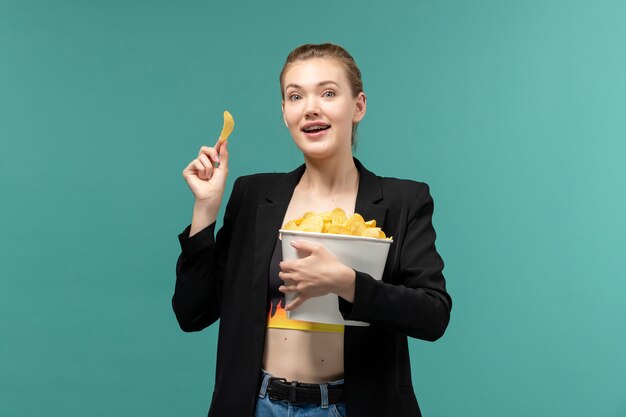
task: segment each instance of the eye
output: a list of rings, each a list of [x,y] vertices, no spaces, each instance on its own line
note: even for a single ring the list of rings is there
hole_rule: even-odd
[[[336,95],[334,91],[333,91],[327,90],[329,91],[325,91],[322,95],[324,97],[334,97]]]
[[[289,95],[289,100],[292,101],[296,101],[301,99],[301,97],[300,95],[296,93],[293,93]]]

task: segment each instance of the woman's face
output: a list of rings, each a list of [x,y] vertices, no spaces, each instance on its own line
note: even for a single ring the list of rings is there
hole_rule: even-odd
[[[284,120],[296,144],[305,155],[311,158],[326,158],[346,152],[351,153],[351,143],[352,125],[360,121],[365,114],[366,106],[365,95],[361,92],[357,97],[353,97],[345,69],[340,61],[327,58],[314,58],[290,64],[284,75],[284,97],[282,105]]]

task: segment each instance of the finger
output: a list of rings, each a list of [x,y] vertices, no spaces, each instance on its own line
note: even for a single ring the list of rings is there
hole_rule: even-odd
[[[202,180],[206,180],[205,171],[204,167],[198,159],[194,159],[183,171],[183,175],[186,179],[189,176],[196,176]]]
[[[214,147],[218,153],[219,152],[221,148],[225,142],[218,138],[218,139]]]
[[[210,160],[212,165],[215,166],[219,164],[220,162],[220,157],[218,152],[215,148],[211,147],[203,146],[200,151],[199,153],[199,157],[202,155],[206,155],[209,159]]]
[[[228,140],[223,142],[222,142],[219,148],[216,145],[216,149],[217,149],[219,153],[220,163],[220,168],[223,169],[227,170],[228,168],[229,153],[228,152]]]
[[[197,159],[196,159],[192,162],[193,166],[194,172],[197,177],[203,180],[207,180],[204,167],[201,162]]]
[[[280,268],[282,272],[290,272],[294,270],[295,264],[294,266],[295,261],[281,261],[279,264],[279,268]]]
[[[293,247],[299,252],[307,253],[310,254],[315,251],[319,248],[319,245],[317,245],[304,241],[291,241],[290,243],[292,247]]]
[[[281,292],[286,294],[289,293],[296,293],[298,292],[296,286],[294,285],[283,285],[278,288],[278,290]]]
[[[202,178],[207,180],[210,179],[213,174],[213,168],[211,165],[211,161],[205,156],[207,155],[200,155],[197,159],[201,166],[202,166],[201,171],[202,175],[201,176]]]
[[[213,147],[207,146],[201,146],[201,147],[198,154],[199,155],[201,154],[210,152],[211,149],[215,149]]]
[[[291,277],[298,271],[302,271],[302,269],[306,267],[307,264],[304,258],[299,258],[294,260],[282,261],[279,264],[280,272],[287,273],[292,273]]]
[[[206,154],[201,154],[198,158],[198,159],[203,166],[204,168],[204,174],[208,180],[211,178],[213,174],[214,166],[212,162],[211,162]]]
[[[279,272],[279,277],[283,282],[286,285],[292,285],[296,283],[296,282],[292,273],[288,272]]]
[[[210,159],[210,155],[203,153],[204,154],[200,154],[197,159],[207,168],[211,168],[211,170],[214,166],[214,162]]]
[[[294,309],[301,305],[302,303],[308,299],[309,298],[303,295],[300,295],[297,297],[290,303],[285,306],[285,310],[289,311]]]

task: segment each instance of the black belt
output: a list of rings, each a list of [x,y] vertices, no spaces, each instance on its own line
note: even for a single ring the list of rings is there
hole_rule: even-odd
[[[270,378],[267,388],[267,393],[272,400],[280,400],[287,401],[293,404],[312,404],[321,405],[321,391],[320,384],[312,384],[300,383],[295,381],[291,382],[287,382],[284,378]],[[328,403],[332,404],[345,402],[344,395],[344,384],[338,385],[327,385],[328,391]]]

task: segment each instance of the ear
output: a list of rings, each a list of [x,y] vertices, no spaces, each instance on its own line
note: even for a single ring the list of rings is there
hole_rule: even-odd
[[[283,120],[285,124],[285,125],[288,129],[289,127],[286,120],[285,113],[285,103],[283,99],[281,103],[281,108],[283,116]]]
[[[356,100],[355,107],[355,111],[353,117],[353,123],[357,123],[360,122],[365,115],[366,111],[366,100],[367,102],[366,95],[362,92],[360,92],[357,97]]]

